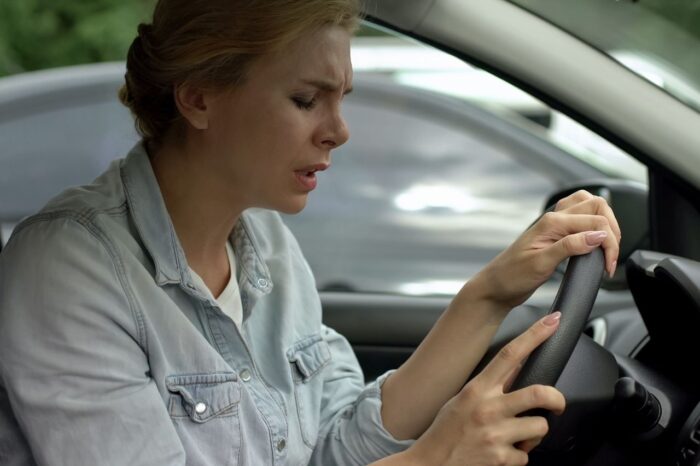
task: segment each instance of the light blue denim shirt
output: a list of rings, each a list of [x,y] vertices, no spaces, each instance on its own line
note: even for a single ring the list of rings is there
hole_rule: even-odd
[[[91,185],[68,190],[17,227],[0,260],[0,465],[251,465],[363,465],[406,448],[412,442],[395,440],[383,427],[380,414],[382,377],[365,387],[360,367],[346,339],[322,324],[321,305],[310,270],[294,238],[274,211],[245,211],[231,236],[237,260],[244,321],[241,330],[194,284],[145,150],[138,144],[124,160],[117,161]]]

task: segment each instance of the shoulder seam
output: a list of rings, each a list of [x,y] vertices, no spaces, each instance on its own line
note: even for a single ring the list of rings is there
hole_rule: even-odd
[[[104,211],[89,210],[81,212],[69,210],[62,210],[43,213],[33,216],[22,222],[16,228],[16,233],[34,223],[59,219],[71,220],[80,225],[102,245],[111,258],[116,274],[128,303],[136,327],[138,343],[147,354],[147,334],[145,330],[144,317],[136,305],[136,301],[133,292],[126,276],[125,268],[113,242],[94,222],[94,218],[101,213],[115,214],[126,210],[126,202],[121,205]]]

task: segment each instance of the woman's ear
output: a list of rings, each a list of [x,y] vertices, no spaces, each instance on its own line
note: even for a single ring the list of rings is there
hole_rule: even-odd
[[[184,83],[175,87],[174,92],[174,97],[176,105],[180,113],[187,122],[194,128],[200,130],[208,129],[209,125],[210,110],[207,105],[207,101],[204,90],[192,84]]]

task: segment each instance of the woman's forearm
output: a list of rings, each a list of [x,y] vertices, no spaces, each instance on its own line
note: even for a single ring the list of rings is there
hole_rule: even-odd
[[[436,323],[423,341],[409,359],[385,381],[382,390],[382,419],[385,427],[396,439],[413,439],[419,437],[431,424],[440,408],[460,390],[486,351],[492,338],[509,309],[490,300],[478,293],[479,284],[473,280],[462,289]]]

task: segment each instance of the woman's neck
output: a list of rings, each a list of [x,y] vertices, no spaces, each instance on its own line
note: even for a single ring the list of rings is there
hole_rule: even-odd
[[[207,171],[205,154],[195,152],[186,144],[177,146],[173,145],[160,147],[150,155],[151,163],[167,209],[189,265],[204,281],[215,296],[224,288],[230,275],[228,260],[225,248],[226,241],[244,209],[240,204],[237,209],[233,193],[225,191],[227,187],[217,185],[215,176]]]

